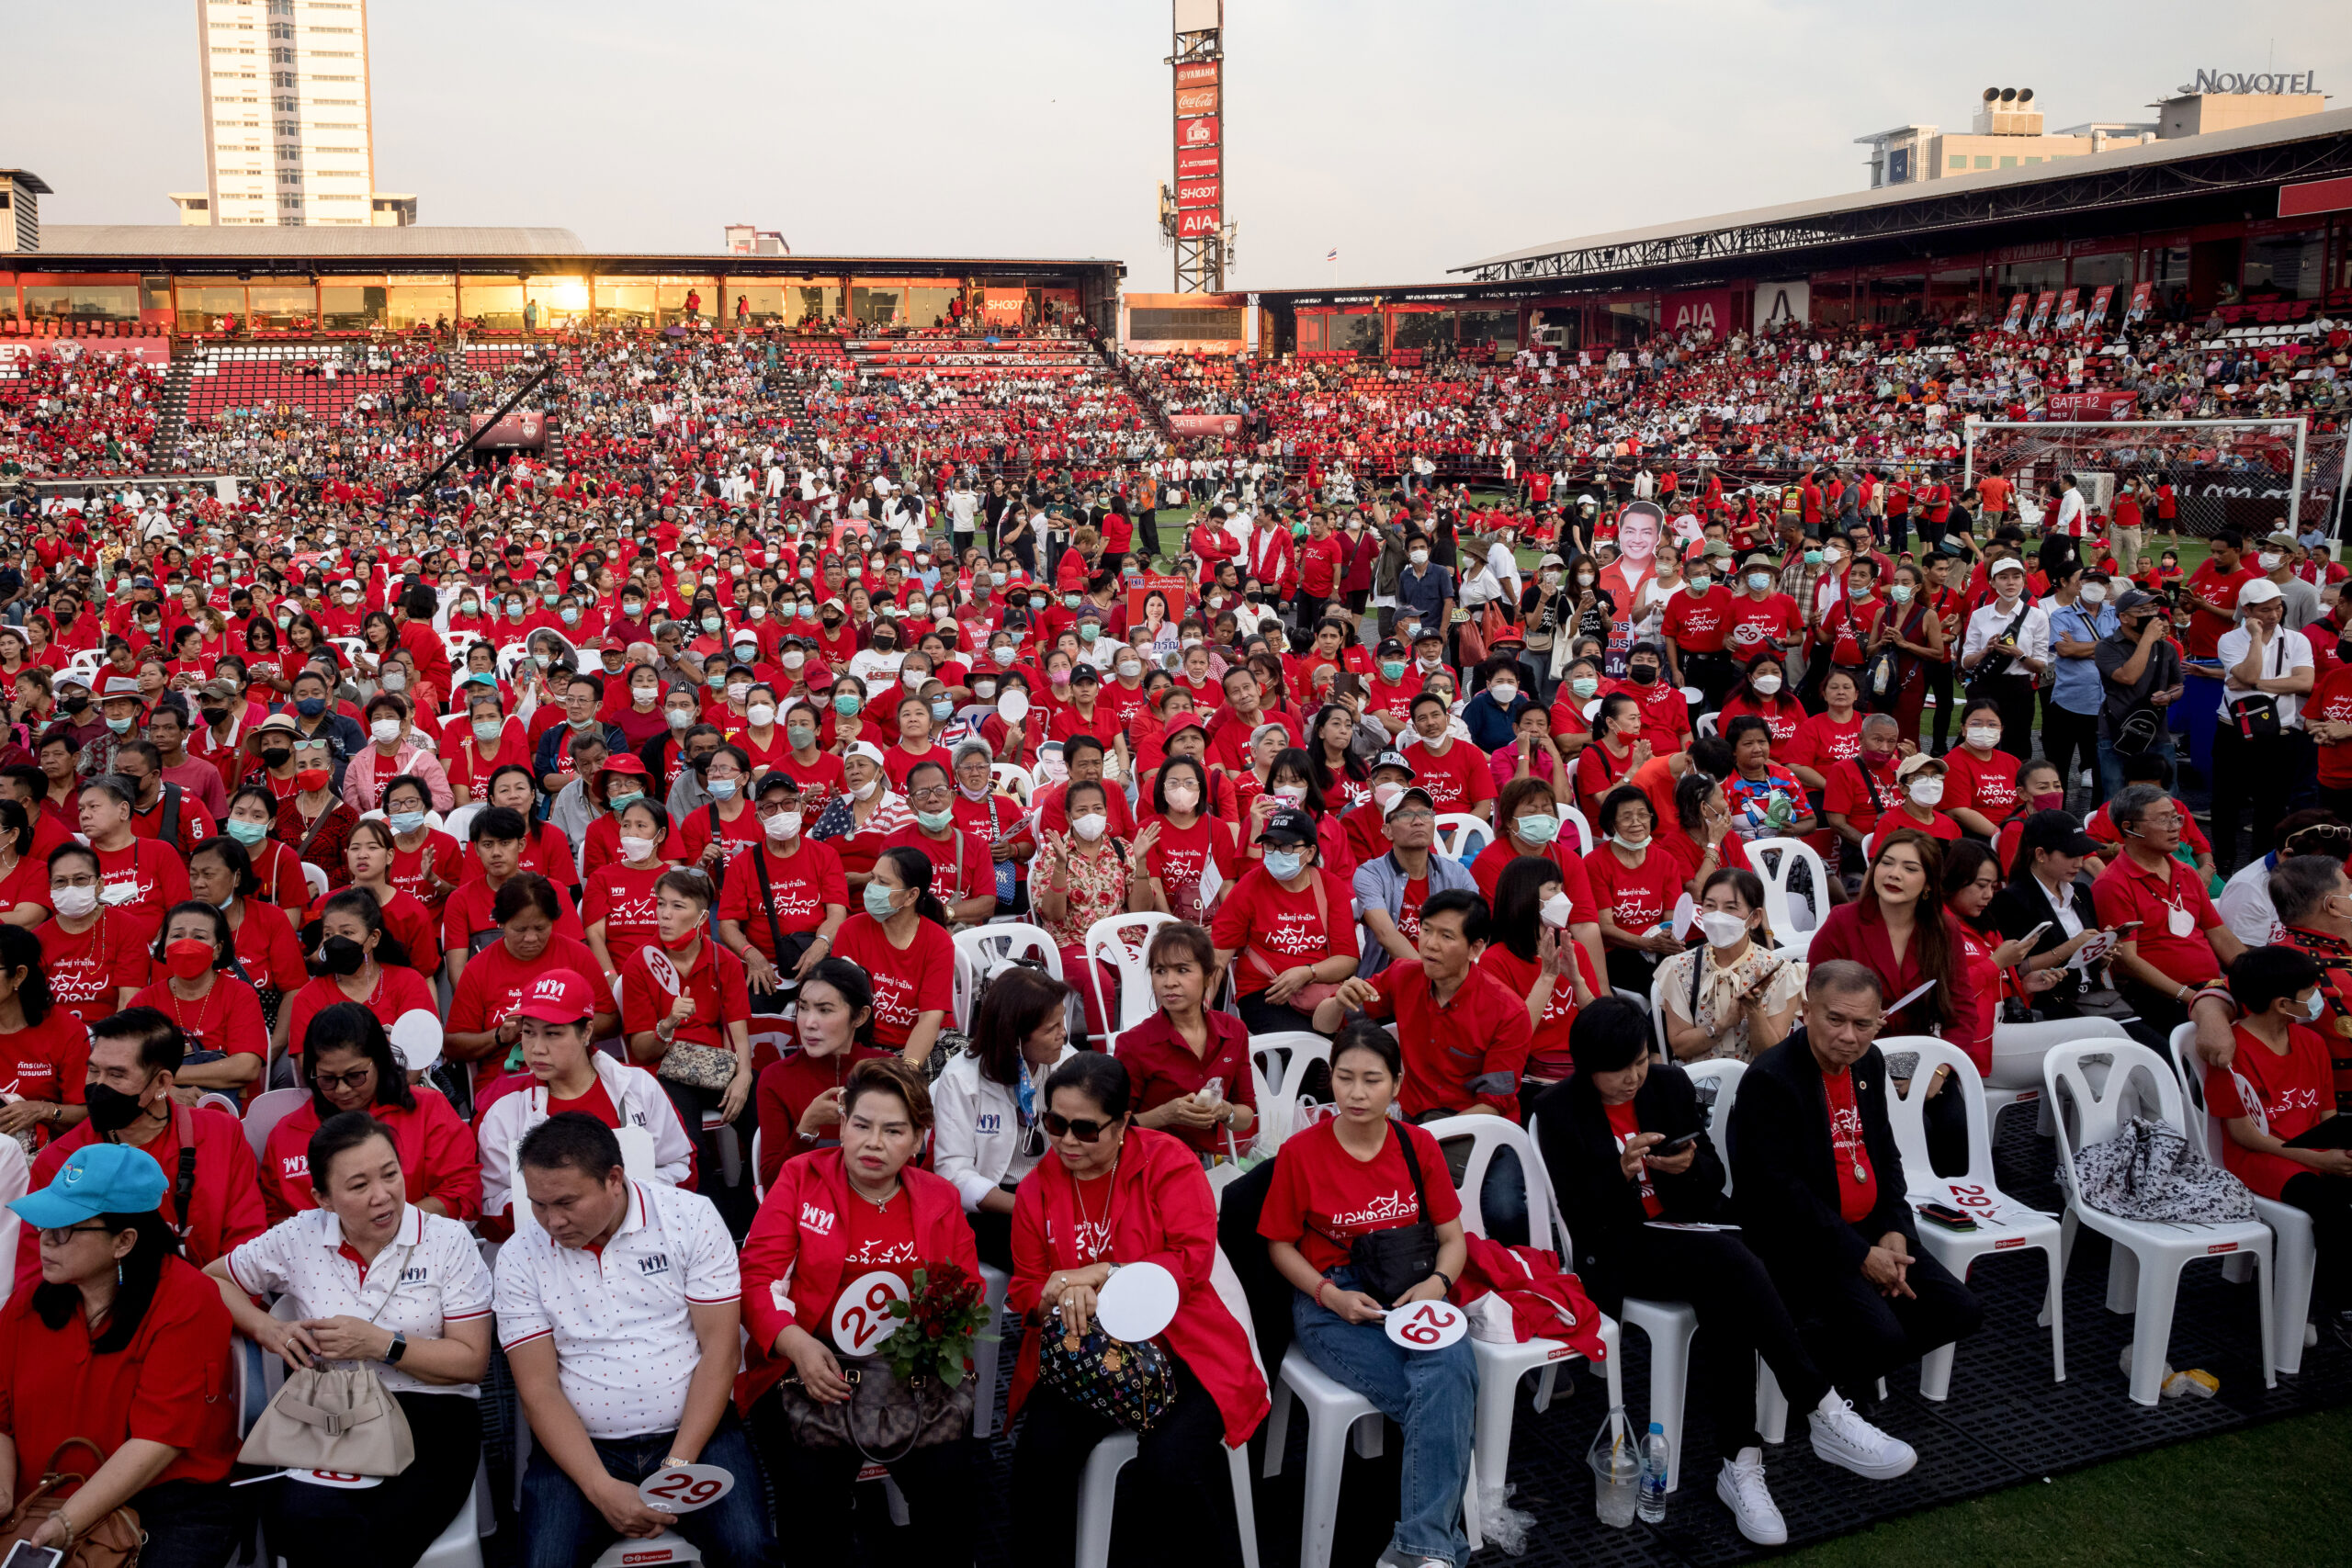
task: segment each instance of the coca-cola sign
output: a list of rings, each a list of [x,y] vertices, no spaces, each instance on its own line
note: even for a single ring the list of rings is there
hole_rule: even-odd
[[[1192,89],[1179,88],[1175,96],[1177,117],[1183,118],[1214,113],[1218,107],[1219,88],[1214,86]]]

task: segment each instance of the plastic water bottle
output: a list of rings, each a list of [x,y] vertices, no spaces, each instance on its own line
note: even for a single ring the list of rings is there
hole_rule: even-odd
[[[1662,1423],[1653,1422],[1642,1447],[1642,1472],[1637,1513],[1642,1521],[1653,1524],[1662,1523],[1666,1517],[1669,1456]]]

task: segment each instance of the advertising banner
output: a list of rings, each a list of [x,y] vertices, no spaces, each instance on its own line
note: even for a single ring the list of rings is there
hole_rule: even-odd
[[[1218,207],[1221,191],[1221,180],[1213,177],[1205,179],[1179,180],[1176,190],[1176,205],[1181,209]]]
[[[510,412],[484,431],[485,415],[471,416],[469,429],[481,433],[476,446],[481,448],[537,448],[545,446],[547,426],[542,411],[519,409]]]
[[[1704,330],[1720,338],[1728,334],[1732,302],[1731,290],[1719,289],[1665,294],[1660,300],[1660,322],[1665,328],[1678,333],[1686,329]]]
[[[1220,143],[1219,117],[1210,114],[1179,121],[1177,129],[1177,142],[1180,153],[1188,149],[1217,147]]]
[[[2070,393],[2052,393],[2046,399],[2046,410],[2051,419],[2075,420],[2123,419],[2130,417],[2136,400],[2136,394],[2131,391],[2111,389]]]
[[[1809,322],[1809,280],[1798,279],[1758,284],[1755,298],[1756,325],[1760,329]]]
[[[2005,333],[2015,333],[2019,330],[2029,297],[2026,292],[2020,291],[2012,296],[2000,328]]]
[[[2143,317],[2150,307],[2153,287],[2152,281],[2141,281],[2134,286],[2127,310],[2126,317],[2127,323],[2136,322]]]
[[[1218,213],[1214,208],[1179,212],[1177,231],[1180,238],[1194,238],[1213,234],[1219,227]]]
[[[983,291],[982,318],[990,324],[1018,326],[1023,321],[1026,304],[1026,291],[1019,288],[988,288]]]
[[[1188,62],[1175,67],[1175,85],[1180,89],[1200,86],[1216,86],[1219,81],[1219,62]]]
[[[1176,175],[1179,181],[1218,177],[1221,171],[1221,151],[1215,147],[1180,149],[1176,156]]]
[[[2104,323],[2110,307],[2115,289],[2113,285],[2101,285],[2095,291],[2087,315],[2087,322],[2094,327]]]
[[[1218,108],[1219,90],[1216,85],[1192,88],[1179,87],[1175,95],[1176,113],[1180,118],[1213,113]]]
[[[2056,296],[2055,290],[2043,290],[2038,295],[2026,330],[2030,333],[2040,333],[2048,324]]]
[[[1239,436],[1242,421],[1238,414],[1170,414],[1169,421],[1172,432],[1180,436],[1233,438]]]

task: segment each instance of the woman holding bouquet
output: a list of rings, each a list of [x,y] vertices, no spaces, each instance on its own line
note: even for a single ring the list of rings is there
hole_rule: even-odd
[[[1076,1519],[1070,1494],[1095,1444],[1119,1428],[1110,1418],[1075,1402],[1039,1375],[1039,1342],[1087,1333],[1104,1285],[1121,1266],[1149,1262],[1175,1276],[1180,1294],[1174,1316],[1158,1339],[1172,1365],[1174,1395],[1158,1422],[1138,1435],[1138,1462],[1153,1479],[1152,1498],[1163,1528],[1133,1522],[1128,1538],[1150,1542],[1138,1558],[1201,1565],[1241,1562],[1227,1448],[1245,1444],[1270,1407],[1266,1387],[1242,1329],[1210,1282],[1217,1246],[1216,1203],[1197,1156],[1178,1137],[1133,1125],[1129,1071],[1116,1057],[1082,1051],[1065,1059],[1046,1080],[1039,1121],[1052,1152],[1018,1186],[1012,1226],[1014,1272],[1007,1304],[1032,1320],[1011,1391],[1008,1416],[1028,1409],[1013,1455],[1013,1509],[1037,1568],[1064,1568],[1074,1560]]]
[[[855,1478],[867,1458],[841,1433],[840,1416],[850,1415],[850,1434],[864,1430],[856,1412],[881,1403],[876,1389],[854,1390],[850,1377],[881,1380],[894,1373],[892,1337],[945,1311],[949,1329],[928,1343],[912,1370],[926,1381],[917,1405],[937,1416],[888,1468],[907,1504],[909,1560],[964,1563],[973,1556],[978,1503],[969,1402],[958,1402],[952,1430],[941,1410],[939,1370],[951,1364],[961,1382],[971,1327],[985,1320],[974,1240],[956,1186],[913,1164],[933,1117],[922,1073],[894,1056],[862,1060],[848,1073],[841,1098],[840,1143],[786,1162],[749,1233],[742,1253],[747,1365],[737,1383],[737,1404],[750,1420],[778,1495],[791,1499],[797,1561],[836,1563],[869,1560],[851,1553],[851,1511]],[[914,1310],[891,1328],[887,1303],[892,1294]],[[892,1400],[917,1399],[902,1374]],[[877,1272],[893,1278],[895,1290],[871,1280]]]

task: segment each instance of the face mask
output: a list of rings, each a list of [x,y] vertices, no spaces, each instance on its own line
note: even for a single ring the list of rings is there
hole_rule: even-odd
[[[728,683],[725,689],[729,701],[741,703],[750,691],[750,683],[745,682],[733,682]]]
[[[1395,802],[1402,797],[1407,786],[1401,784],[1390,783],[1375,786],[1373,792],[1374,798],[1384,815],[1394,806]]]
[[[192,980],[212,967],[215,960],[215,951],[210,943],[196,939],[182,939],[167,942],[164,951],[165,964],[171,975],[183,980]]]
[[[1556,893],[1543,901],[1540,907],[1540,915],[1544,923],[1556,930],[1566,928],[1572,916],[1572,902],[1565,893]]]
[[[836,694],[831,700],[836,714],[842,716],[854,716],[860,712],[864,700],[854,694]]]
[[[1751,572],[1747,575],[1746,581],[1748,588],[1756,592],[1764,592],[1771,585],[1769,574],[1761,572]]]
[[[1646,685],[1654,683],[1658,676],[1658,669],[1656,665],[1633,666],[1629,671],[1630,679],[1636,684]]]
[[[776,714],[775,706],[765,704],[751,705],[746,711],[746,717],[753,728],[765,728],[774,723]]]
[[[324,767],[298,769],[294,779],[299,789],[307,792],[315,792],[326,789],[332,778],[332,770]]]
[[[1712,577],[1704,573],[1693,573],[1687,578],[1687,585],[1692,593],[1704,593],[1712,584]]]
[[[1132,660],[1127,660],[1117,663],[1116,671],[1122,681],[1134,681],[1140,678],[1143,669],[1141,663]]]
[[[1516,835],[1521,841],[1540,845],[1551,843],[1559,830],[1561,819],[1551,814],[1541,812],[1523,815],[1517,818],[1514,825]]]
[[[1556,587],[1561,578],[1561,573],[1556,570],[1547,570],[1539,573],[1539,580],[1543,587],[1549,589]]]
[[[2275,570],[2283,559],[2283,556],[2274,552],[2265,552],[2257,555],[2257,561],[2261,570],[2266,573]]]
[[[2307,1021],[2315,1023],[2321,1019],[2325,1008],[2324,993],[2315,990],[2305,1008]]]
[[[1573,678],[1569,683],[1574,694],[1580,700],[1589,700],[1598,694],[1598,682],[1596,678],[1588,676]]]
[[[1945,781],[1940,778],[1930,777],[1914,781],[1909,786],[1909,795],[1914,802],[1924,807],[1934,807],[1944,796]]]
[[[654,852],[655,841],[649,838],[623,835],[619,840],[622,856],[625,861],[634,862],[648,858]]]
[[[1890,587],[1888,592],[1891,601],[1897,605],[1907,604],[1912,598],[1913,591],[1909,585],[1896,584]]]
[[[915,813],[916,821],[926,832],[936,834],[945,831],[955,820],[953,809],[947,811],[934,812],[919,811]]]
[[[1639,851],[1645,847],[1650,835],[1647,829],[1641,830],[1637,837],[1628,835],[1623,831],[1611,835],[1611,842],[1629,851]]]
[[[1822,563],[1824,558],[1822,551],[1815,549],[1809,549],[1803,553],[1804,563],[1810,565],[1817,565]]]
[[[136,1121],[141,1112],[139,1097],[105,1084],[92,1084],[85,1087],[85,1105],[90,1124],[102,1134],[120,1132]]]
[[[1170,785],[1166,792],[1166,798],[1170,810],[1190,813],[1197,804],[1200,797],[1198,790],[1191,785]]]
[[[1304,785],[1286,784],[1273,787],[1270,793],[1288,805],[1296,806],[1303,804],[1306,796],[1306,791]]]
[[[295,705],[298,714],[306,718],[316,718],[325,710],[326,704],[323,698],[305,698],[297,700]]]
[[[1997,745],[2001,736],[1999,728],[1971,726],[1965,729],[1965,740],[1969,747],[1981,750],[1989,750]]]
[[[763,826],[767,837],[781,841],[787,841],[797,837],[801,829],[803,814],[797,810],[787,810],[763,818]]]
[[[871,799],[879,788],[880,779],[870,780],[862,785],[850,786],[848,793],[855,799],[861,801]]]
[[[427,813],[421,811],[390,813],[387,821],[393,832],[398,835],[404,835],[415,832],[425,825]]]
[[[1698,922],[1710,946],[1715,948],[1727,948],[1736,944],[1748,932],[1747,919],[1727,911],[1708,910],[1698,915]]]
[[[787,726],[787,736],[795,750],[807,749],[814,745],[818,734],[812,727],[805,726]],[[773,709],[766,709],[769,718],[773,720]],[[754,720],[755,725],[762,721]]]
[[[1579,587],[1584,588],[1589,588],[1593,586],[1596,581],[1592,574],[1585,573],[1579,573],[1577,580]]]
[[[377,744],[391,744],[399,739],[401,731],[400,721],[393,719],[380,719],[370,723],[370,736]]]
[[[1102,812],[1089,812],[1073,819],[1072,828],[1078,838],[1083,841],[1091,843],[1100,839],[1107,829],[1107,817]]]
[[[1849,589],[1849,598],[1856,602],[1865,601],[1871,594],[1871,585],[1865,582],[1857,582],[1850,585]]]
[[[1279,882],[1286,882],[1298,876],[1303,867],[1303,855],[1297,852],[1269,850],[1264,856],[1263,864],[1269,875]]]
[[[2044,810],[2064,809],[2065,797],[2063,791],[2047,791],[2031,795],[2031,804],[2036,811]]]
[[[1518,698],[1519,689],[1515,682],[1496,682],[1489,684],[1487,690],[1497,704],[1507,706]]]
[[[506,608],[506,613],[510,621],[521,621],[526,613],[524,605],[517,604],[509,604]]]
[[[569,626],[576,625],[580,618],[580,612],[575,608],[567,606],[560,611],[560,618],[564,625]]]
[[[1782,679],[1776,675],[1763,675],[1753,678],[1750,682],[1751,689],[1759,695],[1770,696],[1777,693],[1782,686]]]
[[[113,733],[119,735],[128,733],[132,727],[134,720],[130,717],[121,717],[108,716],[106,721],[108,728]]]
[[[2091,583],[2084,586],[2079,592],[2082,602],[2094,607],[2103,604],[2107,599],[2109,591],[2107,585],[2099,583]]]
[[[1430,553],[1426,550],[1413,550],[1408,553],[1408,558],[1411,564],[1418,566],[1426,565],[1430,558]]]
[[[895,913],[892,902],[894,890],[887,888],[876,882],[869,882],[864,891],[864,904],[866,913],[876,921],[887,921]]]
[[[70,919],[84,919],[95,912],[99,903],[98,888],[74,886],[52,889],[51,904],[59,915]]]
[[[333,976],[349,976],[356,973],[362,966],[366,954],[361,943],[344,936],[328,936],[322,943],[319,952],[320,967],[325,974]]]
[[[991,649],[991,656],[1000,667],[1010,666],[1015,660],[1015,649],[1009,646],[1000,646]]]

